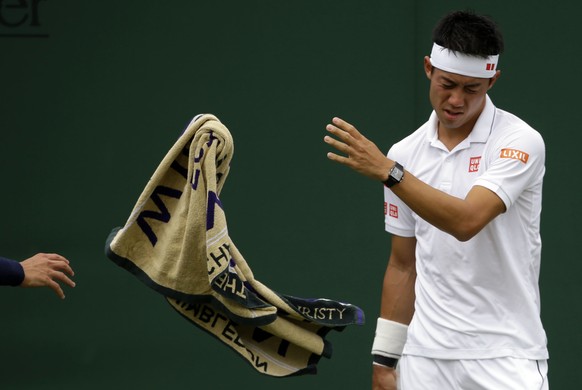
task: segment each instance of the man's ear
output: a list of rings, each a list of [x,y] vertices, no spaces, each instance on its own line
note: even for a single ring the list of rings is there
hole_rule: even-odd
[[[501,70],[497,70],[495,75],[491,78],[490,77],[489,83],[488,90],[491,89],[498,79],[500,78],[501,74]]]
[[[427,77],[430,81],[432,74],[432,69],[433,69],[432,65],[428,56],[425,56],[424,59],[424,69]]]

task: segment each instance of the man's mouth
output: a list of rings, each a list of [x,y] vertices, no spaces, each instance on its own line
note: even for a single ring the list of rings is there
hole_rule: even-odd
[[[462,115],[464,113],[461,111],[453,111],[445,109],[443,111],[448,119],[452,120],[456,119]]]

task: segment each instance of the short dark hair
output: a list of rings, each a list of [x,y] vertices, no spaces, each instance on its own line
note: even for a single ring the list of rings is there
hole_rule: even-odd
[[[482,15],[478,15],[472,11],[454,11],[444,16],[438,23],[433,31],[433,42],[450,50],[460,52],[467,55],[471,55],[485,58],[491,55],[497,55],[503,52],[504,46],[502,35],[497,25],[491,18]]]

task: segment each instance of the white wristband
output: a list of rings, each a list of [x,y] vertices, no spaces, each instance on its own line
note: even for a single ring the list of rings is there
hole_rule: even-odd
[[[375,336],[372,348],[372,354],[398,359],[401,357],[405,342],[406,342],[408,326],[400,323],[388,320],[382,318],[378,318]]]

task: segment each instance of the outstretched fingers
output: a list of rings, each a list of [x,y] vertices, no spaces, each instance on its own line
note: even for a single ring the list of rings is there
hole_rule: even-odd
[[[55,290],[53,287],[54,284],[58,285],[60,284],[54,282],[56,281],[63,283],[71,287],[75,287],[75,282],[66,275],[74,276],[74,270],[70,267],[68,259],[62,258],[55,260],[51,260],[51,267],[52,271],[50,274],[51,278],[51,282],[50,287],[58,293],[60,297],[59,291]],[[59,285],[59,289],[61,292],[62,290]],[[64,293],[62,297],[64,299]]]
[[[60,299],[65,299],[65,294],[61,286],[57,282],[52,279],[49,279],[47,282],[47,287],[51,288],[57,295]]]
[[[348,123],[337,117],[334,117],[331,124],[326,125],[326,129],[333,137],[327,134],[324,138],[324,142],[336,149],[337,151],[346,155],[346,157],[331,152],[326,155],[331,160],[346,164],[349,160],[349,154],[351,146],[354,140],[350,132],[352,132],[356,129]]]
[[[52,269],[61,271],[71,276],[74,276],[74,272],[68,260],[61,258],[63,259],[51,260],[50,264]]]
[[[337,150],[340,154],[331,152],[326,155],[330,160],[338,162],[352,169],[361,174],[377,180],[382,178],[389,167],[390,163],[385,154],[371,141],[363,135],[351,124],[337,117],[334,117],[331,124],[326,125],[326,129],[331,135],[324,136],[324,141]]]
[[[51,275],[52,276],[52,280],[57,280],[71,287],[75,287],[76,283],[69,278],[64,272],[58,271],[53,271]]]

